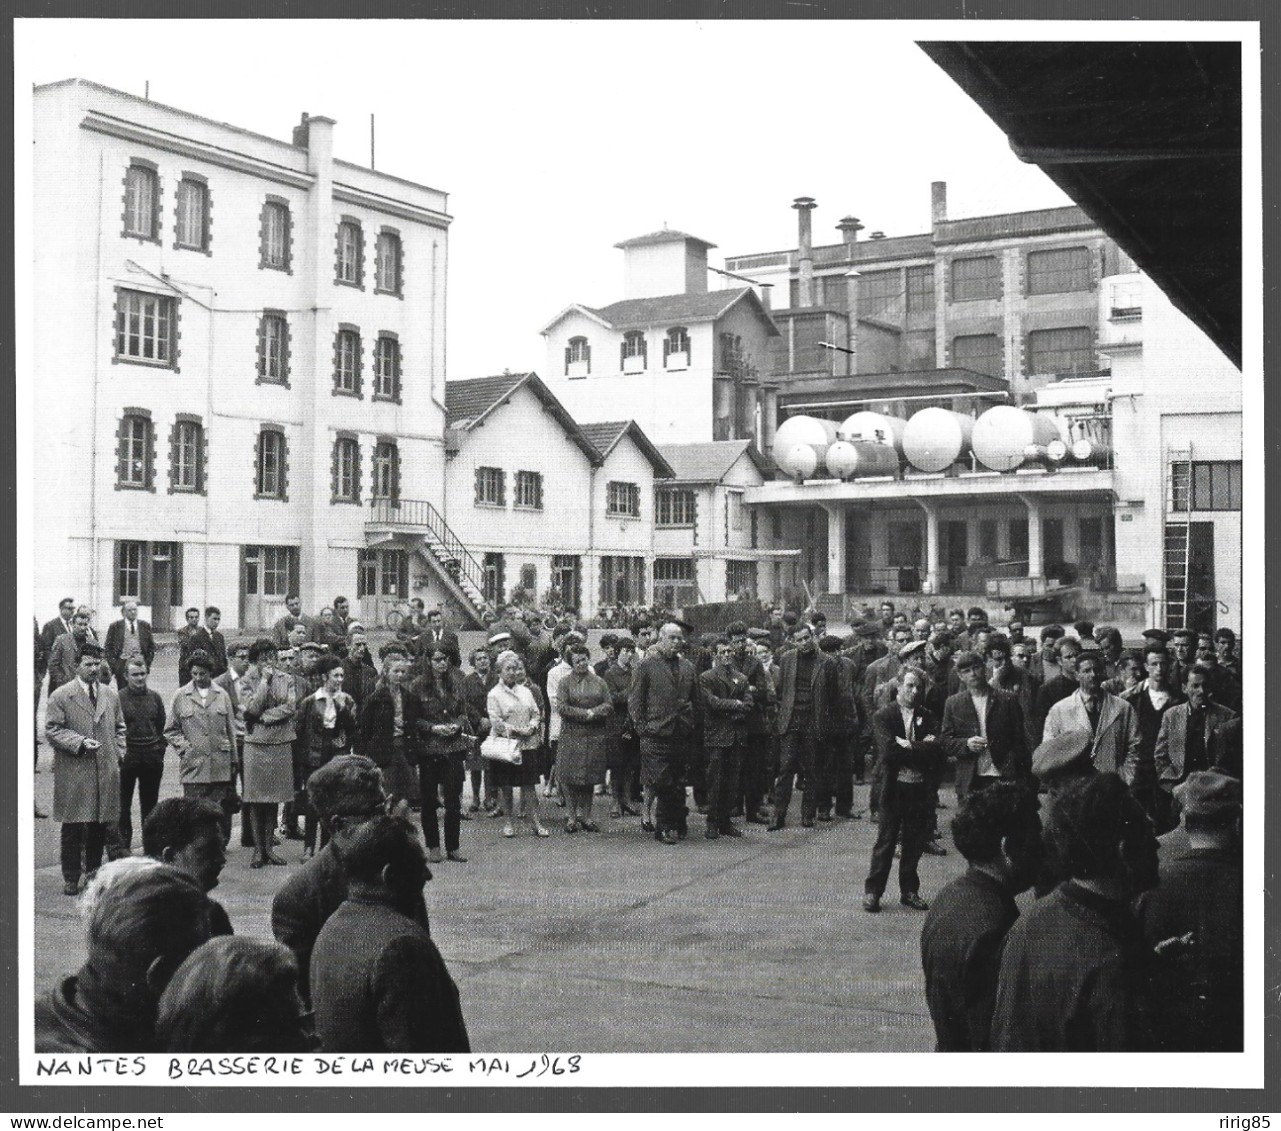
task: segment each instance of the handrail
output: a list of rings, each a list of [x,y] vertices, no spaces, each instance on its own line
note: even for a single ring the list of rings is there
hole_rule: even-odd
[[[438,510],[428,500],[379,498],[371,500],[371,523],[425,528],[436,543],[457,563],[459,571],[480,595],[484,593],[484,569],[448,525]]]

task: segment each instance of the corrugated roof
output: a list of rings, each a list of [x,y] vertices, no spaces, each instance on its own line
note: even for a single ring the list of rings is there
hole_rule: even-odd
[[[681,231],[664,229],[622,241],[613,246],[622,249],[642,246],[657,245],[670,242],[687,241],[697,244],[704,248],[715,248],[715,244]]]
[[[588,423],[581,425],[582,432],[593,445],[602,460],[607,457],[623,436],[629,434],[653,467],[656,475],[661,478],[673,478],[674,469],[634,420]]]
[[[447,381],[445,387],[447,426],[466,431],[480,425],[492,411],[505,402],[521,387],[527,387],[559,422],[569,438],[581,449],[593,465],[599,465],[603,458],[600,448],[590,440],[578,424],[537,374],[531,372],[520,374],[507,374],[467,380]]]
[[[766,466],[749,439],[732,440],[661,446],[659,450],[673,469],[677,480],[694,483],[719,483],[738,459],[746,452],[762,473],[766,472]]]
[[[624,300],[591,311],[617,329],[658,325],[671,325],[714,320],[722,315],[737,302],[747,301],[755,305],[774,333],[779,333],[750,287],[711,291],[700,294],[682,294]]]

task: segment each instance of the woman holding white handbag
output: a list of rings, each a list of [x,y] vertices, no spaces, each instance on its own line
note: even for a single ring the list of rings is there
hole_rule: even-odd
[[[507,838],[515,835],[512,820],[516,810],[513,804],[513,789],[520,787],[522,804],[531,818],[536,835],[546,838],[549,834],[540,821],[536,784],[538,773],[536,753],[541,743],[541,716],[534,691],[527,685],[523,661],[514,651],[501,653],[496,662],[500,680],[490,691],[487,698],[487,709],[491,726],[490,735],[482,746],[482,755],[486,758],[494,786],[500,791],[507,820],[502,833]],[[518,754],[520,762],[508,760]]]

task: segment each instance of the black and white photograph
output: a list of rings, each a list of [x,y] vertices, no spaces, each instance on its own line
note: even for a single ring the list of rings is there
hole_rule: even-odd
[[[1114,1088],[1246,1088],[1264,1087],[1264,553],[1261,112],[1258,22],[141,19],[15,20],[18,609],[34,622],[34,668],[19,663],[16,1017],[22,1085],[130,1086],[139,1112],[149,1086],[315,1089],[315,1109],[374,1089],[950,1086],[1049,1087]]]

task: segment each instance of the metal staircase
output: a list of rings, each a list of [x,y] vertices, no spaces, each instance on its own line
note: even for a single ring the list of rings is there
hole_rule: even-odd
[[[434,563],[479,624],[485,613],[495,611],[485,597],[485,574],[483,568],[448,525],[438,510],[427,500],[397,499],[374,499],[370,505],[370,516],[366,523],[367,532],[376,531],[408,534],[421,539],[420,550]]]
[[[1192,478],[1192,449],[1171,449],[1167,451],[1168,482],[1163,549],[1163,620],[1166,631],[1187,627],[1189,618],[1189,589],[1190,547],[1194,497]]]

